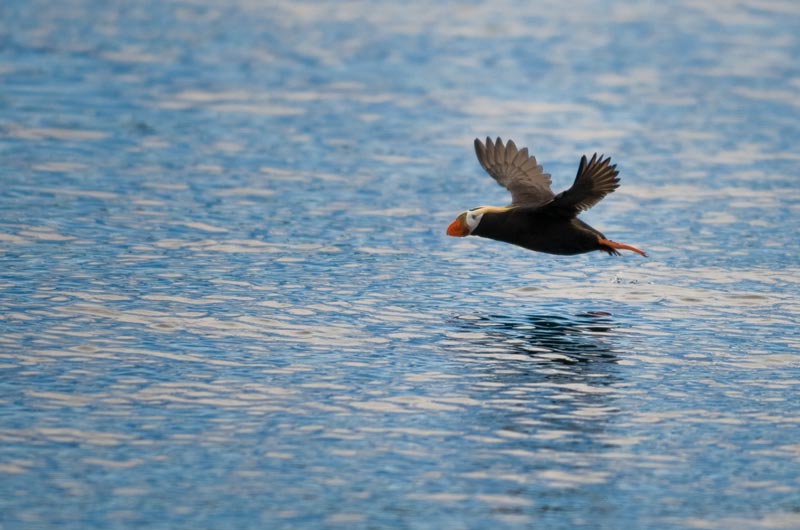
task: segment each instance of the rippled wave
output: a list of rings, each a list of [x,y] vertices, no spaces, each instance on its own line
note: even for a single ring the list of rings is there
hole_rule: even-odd
[[[800,338],[798,243],[798,8],[794,2],[636,4],[629,2],[426,4],[149,2],[132,5],[72,0],[54,5],[32,0],[4,2],[0,35],[0,213],[0,528],[449,528],[788,528],[798,526]],[[446,224],[466,207],[507,202],[506,193],[482,173],[471,150],[472,139],[497,134],[528,147],[552,175],[556,191],[569,186],[582,153],[605,152],[619,165],[622,187],[583,216],[611,237],[643,247],[651,257],[586,255],[565,258],[536,254],[487,240],[446,238]]]

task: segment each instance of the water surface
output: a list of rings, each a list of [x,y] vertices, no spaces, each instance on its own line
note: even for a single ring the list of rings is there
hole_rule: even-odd
[[[680,2],[663,5],[612,2],[466,3],[378,3],[142,2],[131,6],[72,0],[60,4],[6,1],[0,8],[0,521],[3,529],[88,528],[792,528],[800,526],[800,315],[798,102],[800,9],[791,2]],[[582,217],[611,237],[646,249],[649,255],[551,257],[477,238],[446,238],[446,223],[466,208],[508,200],[474,160],[472,139],[490,134],[530,148],[561,190],[570,184],[582,153],[606,152],[620,168],[623,187]]]

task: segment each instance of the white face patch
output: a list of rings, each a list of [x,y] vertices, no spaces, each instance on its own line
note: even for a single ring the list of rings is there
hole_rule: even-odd
[[[474,210],[466,211],[465,221],[470,233],[472,233],[481,221],[484,212]]]

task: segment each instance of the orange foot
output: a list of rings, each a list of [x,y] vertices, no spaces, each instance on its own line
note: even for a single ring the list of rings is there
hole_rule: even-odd
[[[616,242],[602,238],[598,238],[599,244],[606,247],[610,247],[612,249],[618,249],[629,250],[637,253],[644,257],[647,257],[647,254],[641,250],[635,247],[625,244]]]

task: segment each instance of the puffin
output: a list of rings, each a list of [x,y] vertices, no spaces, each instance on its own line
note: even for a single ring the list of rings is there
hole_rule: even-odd
[[[579,213],[590,208],[620,186],[616,165],[610,165],[610,157],[594,154],[590,160],[582,156],[573,185],[568,189],[556,195],[551,191],[551,178],[528,152],[527,147],[519,150],[511,139],[505,145],[499,136],[494,142],[487,136],[485,144],[476,138],[474,144],[478,161],[485,171],[511,193],[511,204],[503,207],[481,206],[461,213],[447,228],[447,235],[457,237],[478,236],[512,244],[534,251],[558,255],[574,255],[598,250],[613,255],[620,255],[619,250],[629,250],[646,258],[646,253],[633,246],[613,241],[577,217]]]

